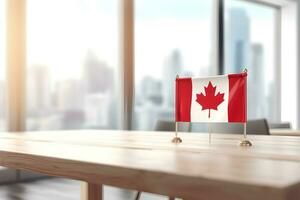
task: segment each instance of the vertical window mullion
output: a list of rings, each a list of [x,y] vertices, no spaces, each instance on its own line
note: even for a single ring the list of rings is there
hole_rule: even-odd
[[[276,117],[276,121],[281,122],[281,36],[282,38],[281,29],[282,29],[281,24],[280,22],[282,17],[281,13],[281,9],[278,8],[278,10],[275,17],[276,17],[275,24],[276,28],[275,35],[275,60],[275,71],[276,92],[275,96],[276,95],[275,99],[276,109],[275,113],[274,113]]]
[[[121,69],[123,77],[122,76],[124,86],[123,89],[123,129],[130,130],[132,126],[133,101],[134,92],[134,0],[122,0],[122,5],[121,7],[122,11],[121,18],[122,16],[121,25],[122,29],[121,30],[121,40],[122,46],[121,51],[121,58],[122,56],[121,63],[122,69]]]
[[[224,14],[224,0],[217,0],[219,1],[218,6],[218,19],[219,17],[218,24],[219,29],[218,34],[219,34],[218,38],[219,42],[218,52],[219,68],[219,74],[223,74],[224,72],[224,40],[225,36],[224,29],[224,21],[225,23]]]
[[[17,132],[25,130],[25,87],[25,77],[26,69],[25,71],[26,61],[26,0],[7,0],[7,18],[6,16],[7,24],[6,34],[7,62],[7,87],[8,109],[7,107],[8,122],[7,126],[9,131],[17,131]]]
[[[212,20],[212,50],[211,61],[213,69],[211,70],[213,75],[214,74],[223,74],[224,72],[224,23],[224,5],[224,0],[215,0],[213,1]]]

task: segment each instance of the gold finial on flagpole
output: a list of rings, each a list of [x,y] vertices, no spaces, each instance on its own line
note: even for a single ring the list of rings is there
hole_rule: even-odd
[[[175,119],[175,136],[172,140],[172,144],[173,143],[177,144],[182,143],[182,139],[179,137],[178,136],[178,122],[176,120],[176,116]],[[176,79],[180,78],[179,77],[179,75],[176,75]],[[175,109],[176,111],[176,108]]]

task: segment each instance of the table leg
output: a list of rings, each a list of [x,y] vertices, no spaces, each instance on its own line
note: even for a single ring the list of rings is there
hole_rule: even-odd
[[[102,185],[100,184],[96,184],[84,182],[82,182],[81,185],[81,200],[103,200],[102,187]]]

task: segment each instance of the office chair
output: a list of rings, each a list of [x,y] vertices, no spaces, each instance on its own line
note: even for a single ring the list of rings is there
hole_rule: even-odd
[[[247,134],[264,135],[270,135],[269,127],[268,123],[266,119],[256,119],[254,120],[249,120],[247,123]]]

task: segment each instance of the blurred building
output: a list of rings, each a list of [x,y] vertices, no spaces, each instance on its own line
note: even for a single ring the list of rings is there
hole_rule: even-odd
[[[114,88],[114,78],[113,69],[107,66],[104,62],[100,61],[97,57],[92,51],[88,51],[83,67],[83,77],[85,90],[88,94],[99,93],[105,93],[106,91],[113,90]]]
[[[266,72],[262,70],[264,70],[264,52],[263,45],[258,43],[250,43],[250,25],[251,21],[247,14],[246,10],[239,8],[231,8],[228,14],[228,26],[226,40],[226,47],[225,51],[226,55],[226,73],[237,73],[242,72],[244,68],[248,68],[248,109],[248,118],[254,118],[260,116],[266,116],[268,111],[264,108],[269,107],[265,105],[264,106],[266,97],[264,85],[265,78],[264,76]]]
[[[250,54],[249,56],[250,48],[250,20],[245,10],[237,8],[232,8],[229,13],[228,26],[228,31],[226,40],[227,44],[226,46],[227,48],[225,53],[227,52],[226,68],[228,73],[234,73],[241,72],[244,68],[249,66],[250,60]]]
[[[264,55],[263,48],[262,44],[252,44],[251,47],[251,66],[247,69],[249,69],[248,84],[248,102],[250,108],[252,108],[248,110],[248,116],[250,117],[261,116],[265,116],[266,112],[264,108],[269,106],[264,105],[265,103],[264,98],[265,100],[264,83],[264,79],[265,72],[263,71],[264,69]]]
[[[162,102],[162,83],[161,81],[151,77],[147,76],[143,78],[139,86],[137,93],[139,102],[136,102],[136,104],[140,105],[145,103],[146,101],[150,101],[156,104],[160,105]]]
[[[135,115],[134,123],[135,122],[136,129],[146,130],[150,130],[153,129],[156,119],[159,118],[159,113],[163,110],[162,107],[162,82],[154,78],[147,76],[142,79],[142,80],[137,91],[137,98],[138,102],[136,102]]]
[[[115,87],[114,84],[114,73],[113,68],[109,67],[106,63],[98,59],[97,55],[93,51],[89,50],[87,53],[83,66],[83,74],[84,96],[84,102],[85,124],[84,126],[90,128],[103,128],[101,129],[110,128],[114,128],[119,125],[112,120],[112,115],[114,115],[117,109],[116,105],[113,104],[113,96]]]
[[[28,70],[27,92],[29,90],[31,95],[27,97],[28,109],[29,115],[42,115],[41,111],[45,113],[46,115],[49,111],[51,107],[51,93],[49,93],[50,89],[50,77],[48,69],[48,67],[43,65],[34,65],[36,66],[31,66]]]
[[[63,80],[65,81],[58,82],[56,86],[56,96],[57,112],[60,114],[62,122],[63,129],[83,128],[84,120],[84,93],[83,82],[80,80]]]
[[[105,129],[109,128],[110,122],[111,124],[110,117],[110,111],[112,95],[108,93],[99,93],[97,94],[90,94],[85,97],[85,107],[86,127],[95,128],[100,128]]]
[[[83,110],[84,100],[84,93],[83,82],[80,80],[72,79],[74,80],[67,80],[61,81],[57,83],[56,87],[57,97],[56,95],[57,109],[60,111],[65,112],[63,111],[78,110]]]
[[[149,130],[153,129],[157,120],[174,120],[175,92],[175,82],[176,76],[182,73],[182,57],[180,51],[176,49],[171,52],[166,58],[163,68],[162,80],[161,81],[149,76],[144,77],[139,85],[137,95],[138,102],[136,102],[135,117],[135,123],[136,129]]]
[[[162,85],[163,85],[162,89],[163,97],[163,103],[165,107],[173,107],[175,102],[175,80],[177,75],[181,74],[182,70],[182,57],[181,52],[177,49],[172,51],[170,55],[166,58],[164,65],[162,77],[163,77],[163,81]]]

